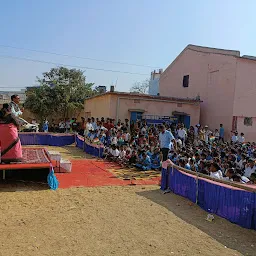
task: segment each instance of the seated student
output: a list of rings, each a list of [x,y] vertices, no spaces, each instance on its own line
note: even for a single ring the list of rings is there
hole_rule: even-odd
[[[238,141],[238,132],[233,132],[233,134],[231,140],[232,143],[237,143]]]
[[[233,181],[233,177],[235,173],[233,168],[229,168],[226,172],[225,177],[223,177],[223,180],[229,181]]]
[[[120,162],[123,161],[124,157],[125,157],[126,151],[124,150],[124,146],[122,146],[124,145],[120,146],[119,159]]]
[[[256,184],[256,173],[252,173],[250,177],[250,179],[252,183],[252,184]]]
[[[248,162],[245,167],[244,174],[245,177],[250,178],[251,174],[256,172],[256,169],[255,160],[251,158],[250,159],[249,157]]]
[[[198,167],[197,164],[196,164],[194,159],[192,158],[190,158],[189,161],[189,163],[191,170],[197,172],[198,171]]]
[[[112,132],[111,137],[111,144],[113,145],[117,145],[118,142],[116,133],[114,132]]]
[[[222,173],[218,164],[214,162],[214,164],[213,162],[210,166],[209,172],[210,170],[210,177],[217,179],[223,179],[223,177]]]
[[[244,143],[245,141],[244,133],[241,133],[239,137],[238,138],[238,142],[240,143]]]
[[[150,147],[151,146],[146,146],[145,149],[146,154],[151,158],[151,157],[153,154],[152,152],[151,154]]]
[[[191,170],[191,165],[190,167],[189,160],[187,158],[183,159],[185,160],[185,167],[184,168],[188,170]]]
[[[244,184],[250,184],[250,181],[247,177],[243,176],[239,175],[241,174],[237,174],[233,175],[233,180],[234,182],[238,182]]]
[[[136,167],[141,169],[145,171],[148,170],[152,169],[151,168],[151,160],[149,156],[144,152],[141,154],[142,159],[141,157],[141,159],[136,165]]]
[[[123,159],[122,165],[125,166],[126,166],[130,163],[131,155],[131,150],[130,149],[126,149],[124,158]]]
[[[218,129],[215,129],[215,131],[213,135],[215,137],[215,141],[219,141],[220,137],[220,134]]]
[[[116,145],[112,145],[110,148],[109,152],[107,157],[111,160],[114,161],[116,161],[119,156],[119,151]]]
[[[137,163],[138,157],[136,150],[133,150],[130,158],[129,163],[131,165],[135,165]]]
[[[105,145],[106,140],[105,142],[105,136],[104,136],[101,134],[99,134],[99,140],[101,144]]]
[[[151,169],[155,170],[160,168],[161,166],[160,152],[159,148],[156,148],[154,152],[151,156]]]
[[[178,165],[183,168],[185,168],[185,163],[184,158],[180,158],[178,161]]]
[[[89,139],[92,143],[93,141],[96,137],[95,131],[93,130],[91,130],[90,135],[91,136],[88,136]]]

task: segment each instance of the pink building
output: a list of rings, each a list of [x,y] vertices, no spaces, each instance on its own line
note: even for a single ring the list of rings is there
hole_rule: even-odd
[[[246,140],[251,141],[256,141],[256,114],[255,110],[256,86],[256,78],[255,74],[256,68],[256,57],[244,56],[240,57],[240,51],[217,49],[192,45],[188,45],[167,68],[160,77],[159,90],[160,95],[172,96],[173,97],[192,98],[199,97],[203,101],[201,104],[200,124],[207,125],[213,130],[219,128],[219,124],[223,123],[225,130],[225,137],[229,138],[232,130],[245,133]]]

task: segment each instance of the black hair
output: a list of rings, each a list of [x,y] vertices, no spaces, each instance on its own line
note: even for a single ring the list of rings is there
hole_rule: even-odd
[[[215,162],[211,163],[211,167],[212,165],[216,170],[216,171],[220,170],[220,169],[219,165]]]
[[[12,95],[11,98],[12,101],[19,96],[15,94],[16,95]]]
[[[9,104],[8,103],[4,103],[3,105],[3,109],[7,110],[9,108]]]

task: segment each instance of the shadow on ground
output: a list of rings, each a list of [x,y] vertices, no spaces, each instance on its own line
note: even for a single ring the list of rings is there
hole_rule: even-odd
[[[187,199],[172,193],[167,194],[163,194],[162,190],[153,190],[149,191],[138,192],[137,194],[146,198],[166,208],[177,216],[183,220],[199,229],[227,247],[238,251],[244,255],[255,256],[256,254],[256,231],[243,228],[215,215],[214,222],[209,222],[206,220],[207,212],[206,212],[198,206],[192,203]]]
[[[47,176],[49,172],[49,171],[48,167],[47,169],[41,169],[25,170],[27,169],[21,170],[6,170],[5,179],[4,181],[3,178],[3,171],[0,171],[0,192],[6,192],[27,191],[31,191],[46,190],[50,189],[47,183]]]

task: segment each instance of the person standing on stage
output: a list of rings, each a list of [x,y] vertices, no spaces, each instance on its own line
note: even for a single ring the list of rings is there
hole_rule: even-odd
[[[173,135],[170,131],[166,130],[165,126],[163,125],[162,124],[159,128],[159,137],[160,147],[163,157],[163,161],[166,161],[168,157],[168,155],[170,148],[172,142],[176,150],[176,141]]]

